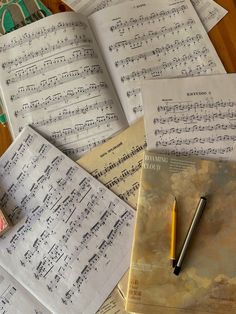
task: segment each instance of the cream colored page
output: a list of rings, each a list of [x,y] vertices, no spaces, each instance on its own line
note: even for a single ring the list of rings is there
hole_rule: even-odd
[[[120,293],[118,288],[115,288],[111,295],[109,297],[96,314],[124,314],[128,313],[125,311],[125,302],[123,298]]]
[[[209,31],[227,14],[227,11],[222,7],[216,3],[212,0],[191,0],[191,1],[195,8],[206,30]],[[84,15],[88,16],[106,7],[114,5],[124,2],[128,0],[66,0],[65,3],[67,3],[74,11],[82,13]]]
[[[0,64],[0,82],[3,94],[3,99],[10,123],[12,132],[15,138],[25,125],[30,125],[73,159],[76,159],[90,149],[99,144],[123,128],[128,126],[120,104],[111,84],[104,64],[100,56],[98,48],[86,19],[77,13],[68,12],[54,15],[34,23],[34,28],[30,25],[3,36],[0,40],[1,59]]]
[[[224,68],[205,30],[190,1],[186,0],[179,1],[175,0],[139,0],[128,2],[104,9],[90,16],[89,20],[100,46],[113,80],[115,86],[126,114],[129,123],[136,121],[139,117],[143,115],[143,108],[141,102],[139,82],[144,79],[153,79],[171,77],[191,76],[204,75],[216,73],[225,73]]]
[[[106,142],[80,158],[77,163],[81,166],[101,182],[135,209],[137,206],[140,177],[144,148],[146,144],[143,119],[140,120],[121,133]],[[118,286],[124,298],[126,295],[128,272],[123,277]],[[115,302],[114,298],[111,294],[111,299]]]
[[[208,32],[225,16],[228,12],[228,11],[214,1],[212,0],[191,0],[191,1],[195,8],[207,32]]]
[[[124,131],[100,146],[80,158],[77,163],[81,166],[113,192],[135,209],[136,209],[140,174],[142,163],[144,147],[146,146],[143,119],[140,119],[139,121]]]
[[[212,158],[218,158],[236,160],[235,155],[236,131],[236,98],[235,94],[236,74],[229,74],[227,75],[221,75],[205,77],[186,78],[143,82],[142,95],[143,93],[145,124],[148,149],[164,153],[187,155],[197,155]]]

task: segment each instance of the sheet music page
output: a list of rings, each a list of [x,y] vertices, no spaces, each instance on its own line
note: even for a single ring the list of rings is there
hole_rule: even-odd
[[[111,295],[109,297],[96,314],[124,314],[128,313],[125,311],[125,302],[118,289],[119,288],[115,288]]]
[[[191,0],[191,1],[195,8],[206,30],[209,31],[227,14],[227,10],[226,10],[218,4],[211,0]],[[71,7],[74,11],[79,12],[86,16],[88,16],[92,14],[109,6],[115,5],[126,1],[128,0],[65,0],[64,2]]]
[[[144,105],[145,124],[148,149],[157,151],[163,153],[180,155],[197,155],[212,158],[236,160],[234,151],[236,140],[236,125],[235,121],[236,117],[236,97],[235,93],[236,79],[236,74],[230,74],[226,75],[222,75],[203,77],[148,81],[143,82],[142,92]]]
[[[0,40],[0,50],[1,54],[0,67],[0,84],[3,92],[4,102],[10,121],[12,132],[15,138],[25,125],[30,125],[44,136],[61,150],[75,160],[80,156],[109,137],[128,125],[117,97],[110,82],[104,65],[99,55],[99,50],[96,44],[86,19],[77,13],[68,12],[57,14],[34,23],[34,28],[30,25],[3,36]]]
[[[144,148],[146,147],[144,124],[143,119],[141,119],[134,124],[105,143],[97,147],[90,152],[80,158],[77,163],[122,199],[135,209],[137,206],[137,202],[139,186],[139,182],[143,157]]]
[[[140,183],[141,168],[142,164],[144,150],[146,146],[144,123],[143,119],[139,119],[137,122],[105,143],[95,148],[90,152],[80,158],[77,163],[122,199],[136,210],[138,198],[138,194]],[[124,297],[126,297],[128,275],[128,271],[123,277],[119,283],[118,286]]]
[[[45,306],[54,313],[94,314],[105,300],[128,268],[130,256],[134,218],[134,210],[115,195],[31,128],[26,127],[0,160],[0,205],[13,223],[12,229],[1,239],[0,248],[0,264]]]
[[[139,81],[143,79],[150,79],[168,77],[191,76],[203,75],[217,73],[225,73],[224,68],[201,22],[189,0],[158,0],[139,0],[128,2],[104,9],[90,16],[90,23],[95,33],[102,51],[114,83],[129,122],[132,123],[144,114],[141,102]]]
[[[228,12],[228,11],[214,1],[212,0],[191,0],[191,1],[197,12],[207,32],[208,32],[225,16]]]
[[[19,314],[51,314],[43,305],[26,290],[11,276],[0,266],[0,313],[5,314],[12,314],[10,313]]]

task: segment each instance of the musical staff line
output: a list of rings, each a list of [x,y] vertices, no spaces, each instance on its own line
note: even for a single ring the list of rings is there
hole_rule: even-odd
[[[194,123],[198,121],[206,122],[213,121],[220,119],[224,120],[225,119],[235,119],[236,117],[236,112],[229,110],[226,111],[228,112],[217,112],[202,114],[197,114],[199,113],[188,115],[183,115],[179,117],[177,116],[172,116],[164,118],[154,118],[153,121],[154,124],[160,123],[161,124],[165,124],[170,122],[181,123]]]
[[[164,70],[171,69],[175,67],[182,67],[180,66],[187,63],[187,62],[196,60],[200,56],[206,56],[209,51],[207,48],[203,47],[203,48],[199,50],[195,50],[191,53],[187,55],[185,54],[180,57],[176,57],[172,59],[172,60],[168,62],[164,62],[160,65],[155,67],[143,68],[142,70],[134,71],[131,73],[124,76],[121,76],[121,82],[123,83],[126,81],[135,80],[140,78],[140,77],[145,79],[148,78],[152,78],[162,76]],[[198,70],[197,66],[195,70],[193,69],[188,72],[188,74],[193,73],[192,76],[197,70],[198,72],[203,68],[208,68],[208,65],[200,65]],[[212,69],[213,64],[212,63],[209,65]]]
[[[74,35],[74,37],[70,38],[66,37],[55,44],[46,44],[48,45],[40,48],[41,49],[31,51],[28,53],[26,53],[21,56],[6,62],[2,62],[2,67],[4,70],[10,68],[10,70],[13,66],[17,67],[17,66],[27,62],[27,61],[32,60],[41,56],[41,57],[54,51],[65,47],[72,46],[76,46],[79,44],[84,43],[91,44],[92,41],[84,35],[79,35],[81,36]]]
[[[82,107],[77,107],[71,110],[69,109],[63,109],[63,110],[59,112],[54,116],[44,120],[39,120],[32,123],[30,125],[40,127],[44,126],[52,124],[50,123],[55,123],[68,118],[74,117],[78,115],[85,114],[93,110],[99,110],[103,111],[103,108],[112,108],[113,101],[111,98],[110,100],[106,100],[89,104],[90,105],[87,104]]]
[[[75,124],[74,128],[71,128],[63,129],[59,131],[54,131],[52,132],[51,137],[52,139],[56,140],[62,137],[67,136],[67,137],[73,135],[77,134],[81,134],[81,132],[87,131],[93,128],[97,128],[104,124],[109,124],[118,119],[117,115],[110,113],[103,116],[97,117],[96,120],[92,119],[87,120],[83,123],[79,123]]]
[[[138,26],[142,26],[146,23],[150,24],[151,22],[163,20],[167,17],[172,17],[172,16],[180,13],[184,13],[188,7],[187,5],[181,5],[178,7],[174,8],[151,13],[150,15],[146,16],[141,16],[137,18],[130,18],[130,19],[123,22],[120,20],[114,25],[111,26],[110,29],[111,32],[118,30],[124,31],[124,29],[128,29],[128,30]]]
[[[38,39],[40,39],[40,37],[47,37],[47,35],[51,33],[55,33],[60,30],[66,30],[69,28],[73,28],[78,27],[84,29],[88,28],[86,24],[80,21],[75,21],[77,22],[60,22],[55,26],[53,25],[48,28],[44,27],[35,31],[33,31],[29,34],[26,34],[18,38],[14,37],[11,41],[11,42],[0,47],[0,52],[5,52],[10,49],[20,46],[26,43],[30,43],[31,44],[33,40]]]
[[[38,100],[34,100],[29,103],[24,104],[21,109],[14,112],[15,115],[21,115],[27,113],[47,107],[47,108],[53,105],[57,104],[61,102],[67,103],[74,98],[78,98],[81,96],[86,95],[90,95],[95,92],[99,92],[103,89],[106,89],[107,87],[106,83],[102,82],[98,84],[91,84],[90,83],[88,87],[80,87],[63,91],[62,93],[58,93],[54,95],[51,96],[51,95],[46,98],[42,98],[42,101]]]
[[[132,49],[139,48],[137,47],[142,47],[143,43],[147,43],[155,38],[155,39],[159,39],[159,38],[168,34],[171,33],[179,32],[179,30],[183,29],[187,31],[189,28],[190,30],[195,23],[194,19],[190,19],[186,22],[179,23],[175,23],[173,27],[167,27],[165,26],[160,29],[162,30],[154,31],[150,31],[147,33],[143,33],[142,35],[138,35],[131,39],[117,42],[113,45],[109,45],[109,49],[112,53],[114,50],[118,52],[121,48],[126,48],[124,47],[128,46]]]
[[[98,74],[103,72],[102,67],[101,69],[100,65],[95,64],[95,65],[81,67],[79,68],[83,70],[74,70],[67,72],[62,72],[62,73],[44,80],[40,81],[38,85],[34,84],[29,85],[20,87],[18,88],[17,93],[10,96],[11,100],[14,101],[23,97],[32,95],[37,94],[51,88],[70,82],[79,78],[85,78],[89,76]]]
[[[211,99],[207,99],[209,100],[197,102],[199,101],[190,102],[192,101],[182,102],[176,102],[178,103],[168,102],[164,105],[166,106],[157,106],[157,111],[160,112],[164,112],[166,113],[177,112],[189,111],[194,110],[196,113],[199,109],[220,108],[218,109],[227,108],[235,108],[236,106],[236,102],[230,100],[226,101],[222,100],[215,101]]]
[[[196,124],[192,126],[179,128],[174,128],[160,129],[156,129],[154,133],[156,134],[154,135],[159,135],[161,136],[169,134],[173,134],[177,133],[178,134],[195,132],[199,132],[223,130],[231,130],[229,129],[235,130],[236,128],[236,123],[224,124],[223,122],[222,124],[206,125],[198,125]]]
[[[85,47],[81,47],[77,50],[73,47],[56,53],[51,55],[49,60],[48,57],[46,57],[30,63],[21,67],[17,67],[10,72],[16,71],[15,75],[10,76],[6,82],[7,86],[17,82],[20,82],[26,79],[34,77],[40,74],[44,74],[68,64],[74,63],[74,62],[82,60],[89,58],[97,58],[97,56],[92,48]],[[71,55],[71,57],[67,58],[64,55],[57,57],[56,56],[72,50],[74,50]],[[43,65],[39,67],[35,64],[42,61],[46,60]]]
[[[174,51],[181,47],[184,47],[189,46],[193,43],[194,44],[202,39],[202,37],[199,33],[195,36],[191,37],[189,36],[185,39],[179,40],[175,40],[173,44],[167,44],[159,48],[154,48],[156,49],[147,52],[124,58],[114,62],[116,67],[122,66],[124,67],[139,61],[143,59],[145,61],[149,58],[154,57],[158,57],[162,54],[166,54]]]

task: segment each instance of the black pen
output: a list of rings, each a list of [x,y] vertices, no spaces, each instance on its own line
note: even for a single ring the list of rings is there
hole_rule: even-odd
[[[204,209],[206,205],[207,200],[206,197],[201,197],[196,210],[190,226],[182,248],[177,263],[175,267],[174,272],[175,275],[179,275],[184,258],[189,245],[192,237],[194,233],[196,227],[200,219]]]

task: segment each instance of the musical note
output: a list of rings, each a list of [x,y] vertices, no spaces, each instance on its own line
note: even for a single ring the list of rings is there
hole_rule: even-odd
[[[73,70],[69,72],[63,72],[57,76],[49,77],[46,81],[46,79],[42,80],[38,85],[31,84],[24,87],[19,87],[16,94],[10,96],[11,100],[13,101],[20,98],[30,95],[34,95],[51,88],[54,87],[61,85],[65,83],[70,82],[79,78],[84,78],[88,76],[100,73],[102,73],[102,68],[98,65],[97,65],[90,66],[85,66],[82,70],[82,71],[77,70]]]
[[[74,28],[72,29],[79,28],[86,29],[87,25],[84,23],[80,21],[72,21],[70,22],[58,22],[58,24],[54,26],[54,25],[47,27],[49,28],[43,27],[32,31],[29,35],[26,33],[21,36],[17,37],[18,38],[14,37],[13,38],[9,43],[3,45],[2,48],[0,45],[0,52],[5,52],[10,49],[16,47],[21,46],[27,42],[30,46],[32,43],[32,41],[40,39],[42,37],[47,38],[48,34],[52,33],[56,34],[59,30],[65,31],[69,28]]]
[[[72,312],[79,307],[82,312],[86,312],[92,296],[104,280],[111,288],[117,283],[111,278],[115,267],[121,269],[118,276],[122,276],[128,265],[134,213],[130,207],[85,171],[29,127],[26,127],[17,138],[9,151],[1,158],[0,167],[4,169],[7,160],[14,160],[22,147],[28,145],[24,150],[23,154],[11,168],[6,171],[12,171],[10,176],[4,175],[0,177],[0,195],[1,205],[8,216],[13,222],[13,227],[2,239],[2,249],[1,260],[3,265],[8,267],[14,273],[16,268],[25,287],[28,287],[29,280],[37,290],[33,291],[34,295],[40,294],[46,305],[51,297],[55,300],[49,310],[56,312],[67,309]],[[105,291],[101,291],[102,299],[95,304],[92,311],[96,312],[107,296]],[[124,173],[124,178],[139,170],[132,167],[129,172]],[[116,253],[122,245],[122,252],[120,256]],[[90,276],[95,284],[91,284]]]
[[[154,23],[163,21],[167,21],[167,19],[172,17],[187,9],[187,5],[180,5],[179,7],[167,10],[162,10],[158,12],[154,12],[149,15],[145,17],[141,15],[135,19],[127,19],[123,22],[119,20],[111,27],[111,31],[118,31],[123,32],[130,29],[135,26],[141,26],[145,23]],[[191,2],[198,14],[204,26],[208,32],[224,17],[227,12],[225,9],[213,1],[211,0],[191,0]],[[74,11],[79,12],[86,16],[90,16],[90,15],[107,7],[123,3],[126,0],[101,0],[89,1],[89,0],[81,2],[80,0],[64,0]]]
[[[159,12],[154,12],[149,15],[145,16],[140,16],[137,18],[131,18],[128,20],[124,20],[122,23],[121,20],[120,20],[110,27],[111,32],[118,30],[122,33],[123,33],[126,28],[129,30],[135,27],[141,26],[142,28],[145,23],[146,23],[150,24],[154,22],[158,23],[162,21],[167,17],[171,18],[171,17],[177,15],[175,14],[183,13],[188,9],[187,5],[180,5],[179,7],[175,7],[171,9],[158,11]]]
[[[49,314],[50,312],[32,295],[14,278],[11,276],[9,274],[4,268],[0,267],[0,312],[5,314],[12,313],[16,311],[27,314],[37,313],[38,314]]]
[[[233,158],[234,143],[236,142],[235,130],[236,126],[235,122],[236,116],[235,111],[236,103],[234,93],[234,88],[235,76],[216,75],[211,77],[191,78],[174,79],[163,82],[159,81],[152,85],[151,81],[147,88],[150,95],[145,94],[144,102],[149,107],[149,112],[145,112],[145,119],[147,119],[147,141],[149,149],[157,149],[161,152],[177,154],[183,153],[185,155],[197,155],[207,157],[226,159]],[[160,94],[154,96],[151,90],[155,84],[155,89],[160,88]],[[164,87],[162,83],[168,83],[168,87]]]
[[[109,163],[102,171],[98,171],[96,170],[91,174],[97,179],[101,176],[102,176],[108,173],[114,168],[118,166],[124,162],[125,161],[131,158],[137,154],[144,149],[145,145],[144,143],[143,145],[139,145],[131,148],[130,152],[126,153],[125,153],[115,161]]]
[[[192,3],[195,8],[198,12],[201,20],[205,27],[208,32],[227,14],[227,11],[222,7],[214,1],[206,0],[191,0]]]
[[[209,52],[209,50],[205,47],[201,49],[203,50],[194,50],[194,52],[187,55],[186,54],[182,56],[173,58],[170,62],[166,63],[162,63],[161,65],[155,67],[145,68],[139,71],[133,72],[125,76],[121,76],[121,82],[132,80],[141,79],[139,78],[149,79],[162,76],[164,71],[166,71],[169,69],[177,68],[187,64],[190,61],[194,62],[193,61],[199,59],[197,58],[203,56]],[[182,73],[188,75],[192,72],[192,75],[200,74],[202,70],[211,67],[212,69],[213,65],[212,63],[205,65],[200,65],[196,66],[196,69],[191,69],[188,73],[184,72]],[[215,67],[217,65],[215,64],[214,64]]]
[[[103,139],[99,141],[91,140],[90,143],[83,146],[81,146],[78,148],[68,148],[63,150],[63,154],[64,152],[65,154],[73,159],[74,159],[79,155],[83,155],[84,153],[85,152],[92,149],[93,148],[105,142],[105,139]]]
[[[118,3],[116,6],[111,6],[90,16],[90,21],[98,41],[102,43],[103,53],[108,61],[109,69],[115,84],[129,123],[131,124],[143,115],[143,111],[140,92],[139,81],[145,79],[154,79],[171,77],[192,76],[219,73],[226,73],[204,30],[198,16],[190,3],[186,1],[173,3],[169,0],[166,1],[162,0],[158,2],[151,0],[143,1],[139,0],[130,2],[116,1],[112,1],[107,5]],[[94,9],[95,5],[89,5],[87,9],[81,4],[80,8],[86,14],[90,9]]]
[[[51,16],[47,19],[47,23],[42,20],[38,21],[34,29],[28,24],[24,30],[19,28],[17,37],[12,33],[7,34],[7,39],[1,38],[0,43],[1,52],[0,77],[0,83],[4,91],[4,99],[8,107],[9,119],[14,139],[26,125],[31,125],[60,149],[70,155],[70,157],[76,159],[90,149],[108,138],[128,125],[122,109],[106,70],[94,36],[86,18],[73,12],[68,12],[63,14]]]
[[[16,58],[9,61],[5,62],[2,63],[2,69],[6,70],[8,69],[11,71],[18,69],[21,65],[27,62],[35,59],[39,57],[43,57],[49,53],[51,53],[60,49],[72,46],[72,48],[73,48],[79,44],[90,44],[92,41],[84,35],[75,35],[71,38],[65,37],[65,38],[59,41],[58,41],[54,44],[49,44],[40,48],[37,50],[33,50],[27,53],[22,54],[22,56]],[[6,81],[8,84],[8,79]]]
[[[111,188],[115,185],[117,185],[122,182],[125,182],[125,179],[130,176],[131,176],[136,172],[140,170],[142,166],[142,160],[140,160],[136,165],[132,165],[131,169],[127,169],[123,170],[120,176],[119,177],[115,177],[107,182],[105,183],[106,187]]]
[[[58,57],[56,56],[53,58],[47,59],[44,61],[39,66],[36,64],[28,66],[19,70],[16,68],[15,70],[11,69],[11,73],[15,71],[15,73],[10,75],[6,83],[8,85],[18,82],[28,78],[31,78],[40,74],[44,74],[48,72],[59,68],[60,67],[73,63],[77,61],[89,58],[97,58],[97,55],[96,55],[94,50],[90,48],[85,48],[81,47],[80,49],[73,50],[71,55],[70,57],[62,56]]]
[[[160,31],[150,31],[141,35],[137,35],[135,38],[118,42],[114,45],[110,45],[108,49],[112,52],[114,49],[117,53],[121,48],[125,48],[128,46],[132,49],[138,48],[144,46],[142,45],[150,43],[153,39],[153,38],[158,39],[163,36],[164,38],[166,34],[171,33],[179,32],[180,29],[183,29],[187,31],[189,27],[191,29],[193,24],[196,22],[192,19],[190,19],[186,22],[180,23],[174,23],[176,24],[172,27],[167,28],[165,25]]]

